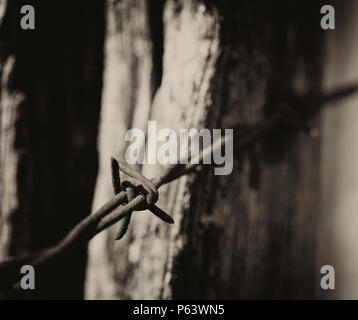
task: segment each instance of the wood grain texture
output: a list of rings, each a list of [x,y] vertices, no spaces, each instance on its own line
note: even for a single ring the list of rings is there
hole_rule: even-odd
[[[200,174],[181,178],[160,191],[159,206],[174,217],[175,226],[166,226],[145,212],[135,213],[127,237],[117,244],[113,240],[113,232],[105,232],[94,239],[90,247],[90,259],[86,297],[91,298],[122,298],[145,299],[168,298],[309,298],[313,296],[315,230],[317,209],[318,167],[319,161],[318,152],[319,140],[295,133],[282,126],[274,133],[245,151],[235,153],[234,173],[225,177],[214,176],[212,168],[206,167]],[[288,102],[280,98],[286,91],[314,92],[320,88],[320,38],[315,19],[317,7],[313,5],[279,1],[233,1],[167,0],[164,9],[164,47],[162,81],[152,102],[149,97],[148,85],[151,75],[151,52],[146,35],[146,12],[141,1],[136,1],[132,8],[124,0],[119,13],[108,9],[109,25],[106,49],[105,89],[103,99],[99,150],[101,159],[94,208],[112,196],[109,161],[111,155],[123,156],[125,131],[131,127],[143,128],[147,119],[156,120],[159,128],[230,128],[240,123],[243,134],[247,128],[277,111],[280,105]],[[160,166],[144,165],[141,172],[150,179],[163,170]],[[140,69],[129,69],[133,58],[143,63]],[[129,115],[136,111],[142,122],[128,121]],[[123,29],[113,28],[117,20],[122,21]],[[142,42],[141,54],[132,46]],[[135,11],[137,16],[135,20],[126,21]],[[137,86],[130,85],[132,77],[137,79]],[[131,103],[128,95],[136,97],[136,103]],[[138,101],[144,101],[142,108]]]
[[[23,152],[17,145],[18,133],[19,129],[18,126],[22,111],[21,107],[25,98],[24,92],[9,89],[11,86],[11,78],[15,66],[16,60],[14,56],[9,56],[4,63],[2,72],[1,89],[0,116],[1,120],[0,129],[0,177],[0,197],[2,200],[0,204],[0,259],[3,260],[12,256],[26,252],[29,242],[29,226],[20,210],[21,205],[20,198],[18,175],[19,165]]]
[[[100,106],[103,55],[104,19],[104,5],[102,0],[87,2],[57,2],[55,11],[51,1],[1,1],[0,14],[2,18],[0,28],[0,70],[2,75],[0,105],[1,112],[0,153],[0,235],[1,259],[25,252],[31,252],[54,245],[79,221],[90,213],[97,170],[97,154],[96,145],[98,117]],[[60,259],[50,269],[36,273],[36,290],[30,293],[29,298],[55,298],[80,299],[83,295],[83,283],[86,259],[86,246],[78,249],[65,259]],[[20,26],[20,9],[25,3],[35,7],[35,30],[22,30]],[[12,297],[21,298],[24,292],[15,293]]]
[[[321,212],[319,218],[319,222],[317,266],[316,272],[317,276],[316,289],[317,296],[322,299],[358,299],[357,266],[357,228],[358,224],[357,215],[358,172],[357,168],[358,154],[357,126],[358,112],[357,108],[358,98],[356,94],[345,100],[333,103],[322,115],[322,140],[321,153],[322,163],[320,172],[321,178],[321,189],[320,196]],[[358,2],[351,0],[347,1],[331,1],[336,10],[336,29],[334,33],[328,33],[326,45],[328,53],[325,57],[326,65],[324,72],[324,86],[327,91],[337,86],[358,81],[358,59],[357,55],[358,45],[355,39],[358,29]],[[321,275],[320,271],[321,267],[328,264],[335,268],[336,285],[335,290],[322,290],[320,286]]]
[[[93,203],[93,208],[96,209],[113,196],[110,172],[110,160],[111,156],[122,159],[126,145],[124,138],[126,131],[132,127],[145,129],[150,110],[153,93],[153,79],[154,75],[151,38],[149,27],[147,1],[138,0],[134,1],[107,1],[107,31],[105,45],[105,65],[104,70],[102,102],[98,143],[99,153],[99,171]],[[131,237],[127,235],[121,242],[120,246],[114,239],[118,228],[114,227],[97,236],[90,244],[89,249],[90,254],[87,269],[86,294],[87,298],[102,298],[107,299],[119,296],[128,297],[124,285],[118,286],[117,283],[125,283],[132,267],[128,257],[127,244],[131,241]]]

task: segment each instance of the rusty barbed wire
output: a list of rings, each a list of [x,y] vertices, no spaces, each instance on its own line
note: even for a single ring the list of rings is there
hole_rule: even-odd
[[[171,165],[159,176],[152,179],[148,179],[138,172],[134,170],[124,162],[111,158],[111,171],[114,196],[98,209],[78,223],[57,245],[34,253],[19,256],[0,263],[0,286],[14,287],[18,282],[20,277],[19,270],[24,264],[29,264],[35,267],[44,264],[77,244],[87,244],[94,236],[123,219],[120,227],[116,236],[116,240],[123,238],[129,226],[133,211],[148,210],[163,221],[170,224],[174,223],[172,217],[155,205],[159,197],[158,189],[164,185],[183,176],[198,170],[205,155],[209,152],[213,152],[215,148],[221,148],[225,142],[224,136],[218,141],[214,142],[204,150],[200,150],[198,163],[179,164]],[[251,127],[250,132],[238,139],[238,143],[234,146],[234,150],[243,149],[258,141],[284,122],[294,129],[306,131],[308,120],[322,109],[326,103],[341,99],[358,92],[358,84],[353,84],[342,88],[337,89],[328,94],[311,97],[301,97],[293,94],[283,107],[279,107],[277,112],[266,119]],[[126,179],[121,181],[121,173],[126,175]],[[295,105],[305,106],[301,111]],[[233,128],[237,130],[240,126]]]
[[[120,177],[120,169],[117,161],[112,157],[111,160],[111,167],[112,183],[114,194],[116,195],[122,191],[122,189]],[[128,229],[132,214],[131,212],[130,214],[124,218],[122,223],[119,228],[116,236],[116,240],[120,240],[125,234]],[[131,201],[134,199],[134,189],[129,187],[124,190],[126,191],[128,200]]]

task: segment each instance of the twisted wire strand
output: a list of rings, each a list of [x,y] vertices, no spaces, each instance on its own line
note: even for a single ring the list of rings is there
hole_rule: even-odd
[[[220,148],[225,142],[223,136],[219,141],[215,141],[205,149],[199,152],[199,163],[178,164],[169,166],[161,175],[150,180],[135,171],[124,163],[111,157],[112,184],[114,196],[98,209],[78,223],[57,245],[29,254],[24,254],[0,263],[0,287],[8,286],[13,287],[20,279],[19,271],[22,265],[29,264],[35,267],[45,263],[77,244],[84,244],[88,242],[96,235],[119,221],[124,219],[115,239],[121,239],[127,231],[133,211],[141,211],[147,209],[166,223],[174,223],[173,218],[154,204],[158,199],[158,190],[161,186],[190,173],[197,171],[204,156],[216,148]],[[301,118],[308,120],[317,113],[328,102],[332,102],[350,96],[358,91],[358,84],[352,84],[343,88],[339,88],[326,95],[319,95],[306,102],[306,107],[300,112]],[[285,118],[285,113],[278,112],[255,126],[251,132],[240,138],[234,148],[244,149],[262,138],[276,128]],[[121,183],[120,172],[124,173],[130,177]],[[306,129],[304,125],[297,128],[297,123],[290,124],[298,130]]]
[[[112,182],[113,190],[115,195],[121,192],[122,189],[120,175],[120,169],[118,163],[116,159],[112,157],[111,160],[111,166]],[[122,222],[119,222],[120,225],[115,240],[119,240],[124,236],[128,229],[131,220],[132,214],[133,213],[130,213],[124,218]],[[125,190],[125,191],[127,195],[128,202],[132,201],[134,198],[134,192],[133,188],[129,187],[128,186]]]

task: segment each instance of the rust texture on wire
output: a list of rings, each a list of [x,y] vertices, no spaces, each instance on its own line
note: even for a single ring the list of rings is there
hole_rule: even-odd
[[[159,196],[158,190],[161,186],[181,177],[182,176],[196,171],[200,168],[203,156],[207,150],[201,150],[199,156],[199,165],[194,163],[170,165],[163,174],[152,179],[148,179],[130,167],[124,162],[111,158],[111,170],[114,195],[108,202],[81,221],[55,246],[34,253],[22,255],[0,263],[0,287],[17,287],[20,276],[20,269],[24,264],[29,264],[35,267],[45,264],[74,246],[86,244],[97,234],[120,221],[120,227],[116,236],[117,240],[123,238],[129,226],[133,211],[148,210],[163,221],[170,224],[174,223],[173,219],[165,212],[155,205]],[[253,126],[249,132],[241,137],[235,136],[234,150],[242,150],[265,136],[283,124],[288,124],[291,128],[296,130],[307,131],[307,123],[325,104],[349,96],[358,91],[358,85],[354,84],[340,89],[336,89],[331,93],[314,97],[304,98],[295,96],[293,100],[288,99],[278,107],[279,111],[261,122]],[[214,142],[208,148],[212,152],[215,144],[215,148],[220,147],[226,142],[223,137],[219,143]],[[125,180],[121,181],[121,173],[127,176]]]

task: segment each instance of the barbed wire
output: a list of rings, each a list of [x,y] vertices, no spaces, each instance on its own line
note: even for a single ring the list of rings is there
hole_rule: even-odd
[[[217,148],[221,148],[226,141],[223,136],[219,142],[215,141],[205,149],[200,151],[198,163],[177,164],[169,166],[160,176],[148,179],[138,172],[134,170],[124,162],[111,158],[111,172],[114,197],[81,221],[55,246],[33,253],[21,255],[0,263],[0,288],[18,288],[21,267],[26,264],[36,267],[46,263],[63,253],[71,247],[89,242],[94,236],[118,222],[122,221],[115,240],[123,238],[128,228],[133,211],[139,211],[148,210],[163,221],[170,224],[175,223],[171,216],[155,205],[159,197],[158,189],[162,186],[185,175],[192,173],[198,170],[205,155]],[[320,111],[325,104],[351,95],[358,92],[358,83],[334,90],[328,94],[311,97],[302,97],[295,95],[280,105],[276,113],[253,126],[249,132],[241,137],[234,135],[238,139],[238,143],[234,145],[234,150],[243,149],[261,139],[282,124],[287,124],[293,129],[307,131],[307,123],[310,118]],[[121,173],[127,176],[121,183]],[[295,105],[305,106],[300,111]],[[234,127],[234,131],[240,127]]]

